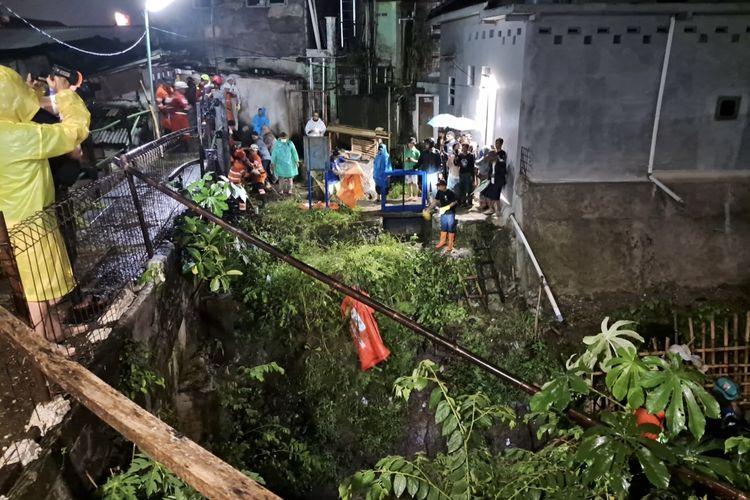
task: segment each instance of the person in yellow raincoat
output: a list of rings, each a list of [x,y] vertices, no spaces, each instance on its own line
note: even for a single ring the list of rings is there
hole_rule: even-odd
[[[16,71],[0,64],[0,180],[0,209],[3,213],[10,233],[18,268],[29,309],[30,317],[35,330],[52,342],[61,342],[66,336],[52,306],[72,290],[75,284],[70,264],[54,211],[50,209],[41,216],[29,218],[54,203],[54,187],[48,158],[72,152],[88,135],[90,115],[84,103],[64,79],[57,77],[48,80],[51,89],[57,93],[50,100],[59,113],[62,122],[55,124],[37,124],[30,121],[40,107],[38,96]]]

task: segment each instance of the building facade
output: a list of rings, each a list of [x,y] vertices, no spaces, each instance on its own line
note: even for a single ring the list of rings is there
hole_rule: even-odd
[[[644,290],[669,286],[704,288],[750,280],[750,252],[743,251],[750,242],[750,198],[746,195],[750,173],[750,127],[747,120],[750,101],[750,3],[644,3],[500,5],[488,2],[444,10],[432,19],[440,25],[440,112],[473,118],[479,125],[479,142],[489,144],[499,136],[515,165],[506,194],[512,211],[521,222],[556,287],[564,291]]]

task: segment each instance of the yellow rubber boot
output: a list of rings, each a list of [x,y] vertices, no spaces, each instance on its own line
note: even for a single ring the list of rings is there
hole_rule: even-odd
[[[441,248],[446,245],[446,239],[448,235],[448,233],[443,231],[440,234],[440,238],[439,243],[434,247],[437,249]]]

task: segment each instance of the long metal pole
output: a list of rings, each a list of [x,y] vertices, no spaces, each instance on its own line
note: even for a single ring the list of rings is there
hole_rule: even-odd
[[[659,127],[660,117],[666,80],[670,58],[673,38],[675,25],[675,16],[671,15],[669,30],[664,56],[657,98],[656,107],[653,124],[648,163],[648,175],[652,175],[655,156],[655,151]]]
[[[152,56],[150,34],[149,13],[147,9],[144,9],[145,27],[146,44],[147,52],[147,60],[149,80],[149,88],[151,97],[151,101],[152,105],[156,106],[153,71],[152,64]]]
[[[358,291],[345,285],[334,278],[285,253],[272,245],[226,222],[192,201],[166,187],[126,163],[124,169],[147,184],[189,208],[193,212],[218,225],[236,236],[334,289],[339,292],[369,306],[417,334],[449,350],[449,351],[531,395],[541,391],[540,387],[519,378],[444,337],[430,330],[404,315]],[[684,467],[674,467],[672,471],[704,485],[724,497],[742,500],[750,500],[746,494],[735,488],[704,476]],[[575,409],[568,409],[567,416],[585,427],[591,427],[603,424],[595,419]]]
[[[355,289],[351,288],[330,276],[289,255],[272,245],[238,228],[231,225],[194,202],[167,188],[130,165],[125,165],[126,172],[140,179],[147,184],[179,202],[204,218],[214,223],[243,240],[253,245],[301,271],[324,283],[337,291],[369,306],[384,315],[422,336],[504,380],[515,385],[528,394],[535,394],[539,389],[537,385],[526,382],[467,350],[457,344],[417,323],[410,318],[375,300]],[[594,421],[589,417],[579,412],[574,411],[580,421],[593,425]]]

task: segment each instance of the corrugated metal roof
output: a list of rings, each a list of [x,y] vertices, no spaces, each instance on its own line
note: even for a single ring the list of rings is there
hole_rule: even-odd
[[[67,42],[99,37],[131,43],[138,39],[144,31],[144,27],[103,27],[45,27],[44,31],[61,40]],[[33,47],[50,43],[54,43],[51,39],[32,29],[28,28],[24,29],[4,28],[2,32],[2,43],[0,47],[0,51],[22,49]]]

